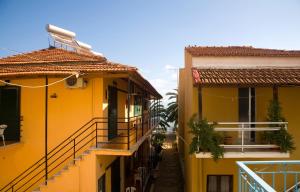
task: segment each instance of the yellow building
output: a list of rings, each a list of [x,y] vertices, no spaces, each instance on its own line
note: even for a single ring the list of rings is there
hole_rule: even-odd
[[[179,144],[179,151],[184,163],[186,190],[188,192],[205,191],[214,192],[225,191],[223,192],[238,191],[238,169],[235,161],[254,160],[285,160],[300,159],[300,133],[299,129],[300,97],[300,51],[290,51],[267,49],[261,49],[250,47],[194,47],[185,47],[185,67],[180,69],[179,94],[179,128],[178,133],[181,137]],[[224,157],[217,161],[213,160],[209,152],[204,153],[200,151],[194,154],[189,153],[191,141],[193,137],[187,124],[193,114],[197,114],[201,119],[206,119],[210,122],[218,122],[214,129],[223,136]],[[281,151],[278,145],[266,141],[262,135],[263,131],[278,131],[282,126],[293,136],[296,150],[291,153]],[[286,122],[267,122],[267,117],[269,102],[273,99],[279,100]]]
[[[149,136],[158,123],[158,118],[155,118],[156,111],[149,108],[150,102],[157,102],[161,97],[148,81],[139,74],[137,68],[109,61],[104,57],[79,47],[71,50],[53,47],[11,56],[0,59],[0,124],[4,124],[8,127],[4,130],[5,142],[0,141],[0,191],[70,191],[89,191],[93,192],[98,191],[115,192],[124,191],[128,187],[144,188],[149,171],[150,152]],[[143,177],[134,174],[137,169],[143,167]]]

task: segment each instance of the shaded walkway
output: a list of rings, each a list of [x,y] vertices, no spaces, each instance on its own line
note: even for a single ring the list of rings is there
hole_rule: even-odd
[[[159,168],[159,176],[155,181],[155,192],[183,192],[184,190],[184,181],[182,175],[179,159],[179,156],[176,148],[175,141],[175,135],[167,135],[166,144],[166,149],[163,150],[163,159],[160,163]]]

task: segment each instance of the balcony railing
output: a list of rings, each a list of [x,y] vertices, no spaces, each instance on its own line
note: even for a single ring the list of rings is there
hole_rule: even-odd
[[[39,184],[40,184],[44,181],[46,184],[49,178],[69,164],[75,164],[76,160],[81,159],[83,155],[87,154],[92,147],[94,150],[110,149],[129,150],[133,146],[143,137],[159,124],[159,117],[154,115],[143,117],[139,116],[127,118],[117,118],[117,133],[113,139],[108,139],[109,134],[108,123],[108,118],[97,117],[92,119],[55,147],[48,152],[47,156],[43,157],[19,175],[8,184],[0,188],[0,192],[17,192],[15,191],[23,192],[32,190]]]
[[[300,188],[299,180],[300,178],[300,161],[249,161],[243,162],[237,162],[239,173],[239,192],[257,191],[264,192],[272,192],[281,191],[288,192],[293,191],[298,192]]]
[[[224,138],[224,144],[222,144],[226,152],[233,151],[233,152],[262,151],[274,151],[279,150],[279,146],[267,142],[263,135],[267,132],[272,132],[280,130],[283,126],[287,131],[288,126],[288,122],[218,122],[215,128],[215,131],[221,132]]]

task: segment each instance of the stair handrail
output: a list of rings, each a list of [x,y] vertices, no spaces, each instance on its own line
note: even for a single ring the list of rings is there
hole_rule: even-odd
[[[285,191],[286,192],[288,192],[292,190],[296,187],[300,185],[300,181],[298,181],[298,182]],[[299,190],[299,187],[298,188]]]
[[[28,173],[27,173],[27,172],[38,164],[39,164],[37,168],[44,164],[46,162],[41,160],[45,160],[45,156],[44,156],[41,158],[36,162],[20,174],[17,176],[11,181],[3,187],[0,190],[1,191],[6,190],[4,189],[8,188],[5,192],[9,190],[13,185],[14,187],[13,183],[16,182],[15,184],[19,183],[22,180],[34,171],[35,170],[33,170]],[[47,154],[47,156],[54,152],[54,151],[62,145],[76,134],[79,132],[92,122],[97,119],[105,119],[107,118],[99,117],[95,117],[93,118],[82,126],[59,144],[50,151]],[[95,124],[95,122],[88,127],[89,128]],[[27,174],[25,176],[23,176],[26,172]],[[54,156],[50,156],[50,158]],[[65,144],[64,148],[66,146]],[[61,150],[63,148],[62,146]],[[21,176],[21,180],[20,178]]]
[[[47,172],[48,174],[60,166],[66,161],[73,156],[74,164],[75,160],[76,153],[91,142],[100,135],[97,134],[97,130],[108,130],[108,128],[97,128],[98,123],[108,123],[108,121],[102,121],[108,119],[108,117],[94,117],[57,145],[47,153],[47,161],[54,157],[55,155],[59,155],[55,160],[47,165],[47,168],[50,168],[51,165],[55,166]],[[44,156],[24,171],[3,187],[0,190],[2,192],[6,192],[10,190],[14,191],[14,187],[19,187],[15,191],[18,191],[23,188],[28,187],[23,191],[26,191],[42,180],[47,174],[43,173],[46,169],[46,167],[40,170],[38,169],[44,165],[46,160]],[[124,128],[124,130],[128,130],[130,131],[136,129],[136,138],[132,138],[137,141],[138,137],[137,132],[138,126],[134,126],[132,127]],[[18,185],[21,181],[29,177],[27,176],[31,177],[19,186]],[[96,125],[95,129],[89,132],[87,132],[92,126]],[[128,123],[124,121],[129,118],[117,118],[120,119],[124,119],[123,121],[117,123]],[[129,117],[131,123],[132,118],[139,118],[139,116]],[[34,172],[34,171],[38,171],[38,173],[34,175],[28,176]],[[88,141],[81,145],[80,143],[87,139]],[[65,149],[66,149],[63,154],[57,154],[60,152]],[[37,179],[39,180],[33,180],[38,177],[42,173],[42,176]],[[81,137],[80,136],[84,137],[78,141],[77,137]],[[71,151],[71,155],[65,155]],[[128,139],[132,135],[127,135]],[[71,143],[71,148],[66,146],[70,146]],[[34,183],[28,183],[32,181]],[[29,187],[25,186],[29,184]],[[93,134],[96,132],[95,136]],[[97,144],[97,138],[96,141]]]

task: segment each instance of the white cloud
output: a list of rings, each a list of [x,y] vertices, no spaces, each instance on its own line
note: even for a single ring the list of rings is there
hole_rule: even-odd
[[[166,93],[171,91],[177,87],[177,81],[167,77],[165,79],[159,78],[154,79],[150,80],[150,82],[159,92],[164,98],[163,99],[163,103],[166,105],[168,103],[167,98],[165,95]]]

